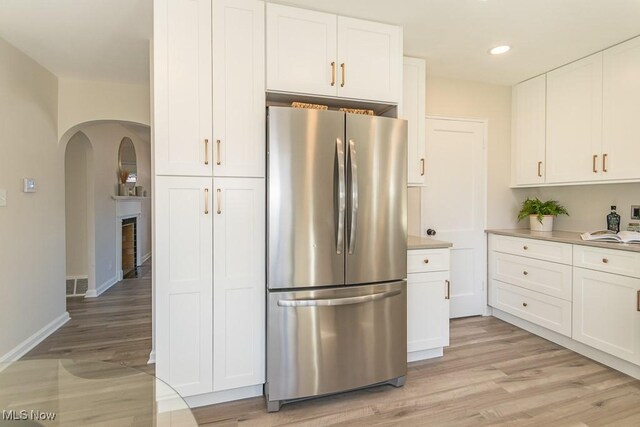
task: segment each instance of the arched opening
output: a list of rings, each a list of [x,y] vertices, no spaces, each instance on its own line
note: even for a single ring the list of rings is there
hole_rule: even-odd
[[[65,215],[66,279],[66,296],[85,296],[91,285],[95,288],[93,239],[94,233],[94,224],[93,189],[94,185],[93,168],[93,149],[89,139],[83,132],[78,131],[70,138],[65,150]]]

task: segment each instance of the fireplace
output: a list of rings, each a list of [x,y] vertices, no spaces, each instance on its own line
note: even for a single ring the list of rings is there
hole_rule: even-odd
[[[135,277],[135,275],[137,264],[137,218],[135,217],[123,219],[121,222],[122,248],[121,253],[121,265],[123,278]]]

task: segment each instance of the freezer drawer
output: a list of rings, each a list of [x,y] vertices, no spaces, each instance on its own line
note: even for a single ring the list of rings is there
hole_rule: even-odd
[[[292,292],[270,291],[268,297],[267,355],[267,385],[266,390],[268,403],[313,396],[353,389],[406,376],[406,356],[407,351],[406,332],[406,280],[384,284],[365,285],[306,291]]]

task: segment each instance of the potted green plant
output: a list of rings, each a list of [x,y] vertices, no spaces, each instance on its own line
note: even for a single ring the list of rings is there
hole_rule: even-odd
[[[533,231],[552,231],[553,227],[553,218],[559,215],[569,215],[566,209],[555,200],[549,200],[544,202],[537,198],[528,198],[522,203],[522,207],[518,215],[518,219],[519,221],[527,217],[530,219],[530,229]]]

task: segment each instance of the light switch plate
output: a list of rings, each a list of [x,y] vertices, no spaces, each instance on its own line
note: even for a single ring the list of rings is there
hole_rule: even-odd
[[[35,179],[29,178],[24,178],[23,183],[23,192],[28,193],[35,193],[36,191],[36,183]]]
[[[5,189],[0,189],[0,207],[6,207],[7,205],[7,193]]]

